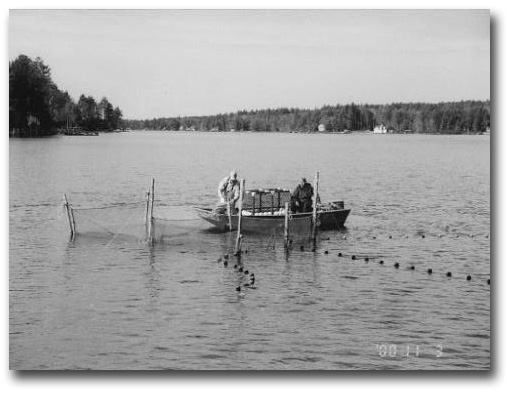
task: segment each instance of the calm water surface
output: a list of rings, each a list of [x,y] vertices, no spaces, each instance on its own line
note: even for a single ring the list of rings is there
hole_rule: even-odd
[[[490,215],[490,137],[481,136],[330,135],[131,132],[90,137],[61,137],[33,140],[10,139],[10,369],[485,369],[490,368]],[[212,205],[216,199],[216,184],[233,168],[246,180],[248,187],[293,187],[302,174],[310,180],[319,169],[322,201],[342,200],[352,210],[344,230],[321,233],[315,253],[304,239],[296,239],[292,250],[286,255],[279,239],[269,236],[245,237],[242,265],[256,276],[255,288],[236,291],[248,278],[230,265],[225,268],[219,258],[233,251],[235,234],[215,234],[189,210],[194,205]],[[152,177],[156,179],[155,215],[173,219],[167,239],[151,248],[131,235],[142,222],[145,193]],[[123,230],[116,234],[84,233],[69,243],[68,226],[62,211],[62,193],[67,193],[74,207],[114,207],[101,210],[77,211],[77,226],[82,230],[117,221]]]

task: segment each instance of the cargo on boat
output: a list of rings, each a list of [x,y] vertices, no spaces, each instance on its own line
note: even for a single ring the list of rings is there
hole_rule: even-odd
[[[283,229],[286,215],[285,204],[290,201],[290,191],[285,189],[258,189],[245,191],[242,212],[242,231],[248,233],[255,233],[270,232],[275,229]],[[342,228],[350,212],[349,208],[345,210],[343,200],[317,205],[317,226],[319,230],[332,230]],[[229,231],[237,229],[239,214],[235,212],[229,214],[226,204],[219,204],[216,208],[195,207],[196,213],[203,219],[222,231]],[[308,225],[312,225],[313,217],[313,212],[293,213],[288,212],[289,220],[301,223],[305,221]]]

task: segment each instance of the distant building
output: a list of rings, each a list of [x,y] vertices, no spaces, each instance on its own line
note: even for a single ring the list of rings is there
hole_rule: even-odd
[[[375,126],[374,131],[373,129],[373,134],[386,134],[388,132],[386,127],[382,124],[378,126]]]
[[[321,132],[325,132],[326,130],[325,125],[323,124],[319,124],[318,127],[318,131]]]

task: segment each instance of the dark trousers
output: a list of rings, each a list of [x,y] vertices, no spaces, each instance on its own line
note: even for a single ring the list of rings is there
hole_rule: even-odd
[[[312,212],[313,208],[312,207],[312,201],[302,201],[292,200],[291,203],[291,208],[290,208],[292,213],[299,213]]]

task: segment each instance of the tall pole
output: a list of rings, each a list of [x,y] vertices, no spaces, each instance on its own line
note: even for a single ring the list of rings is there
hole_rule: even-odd
[[[290,207],[288,202],[285,202],[285,206],[284,235],[284,240],[285,248],[288,248],[289,244],[289,223]]]
[[[231,233],[233,229],[232,224],[232,219],[231,206],[230,201],[227,201],[227,211],[229,227],[229,230]]]
[[[317,207],[319,199],[318,197],[319,179],[319,173],[317,170],[315,177],[315,192],[313,198],[314,198],[313,205],[312,227],[312,235],[313,245],[314,249],[316,247],[317,221]]]
[[[75,237],[74,236],[74,231],[73,222],[71,216],[70,209],[66,194],[64,194],[64,204],[67,214],[68,221],[69,223],[71,238]]]
[[[237,232],[237,236],[236,241],[235,250],[234,254],[237,255],[241,254],[242,238],[241,229],[242,231],[242,215],[243,203],[245,187],[245,180],[241,179],[240,187],[239,208],[238,217]]]
[[[150,225],[150,220],[149,216],[150,206],[150,202],[151,188],[150,186],[146,193],[146,206],[145,221],[146,239],[148,239],[150,230],[149,231]]]
[[[72,238],[74,238],[77,234],[76,224],[74,215],[74,211],[72,207],[73,206],[69,206],[69,209],[72,221],[73,230],[73,234]]]
[[[148,241],[152,246],[155,242],[155,237],[154,218],[153,214],[154,198],[154,188],[155,180],[153,177],[152,182],[150,195],[150,199],[149,220],[149,230]]]

